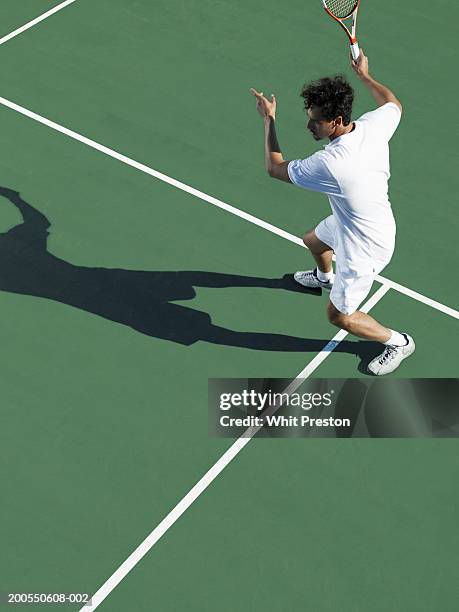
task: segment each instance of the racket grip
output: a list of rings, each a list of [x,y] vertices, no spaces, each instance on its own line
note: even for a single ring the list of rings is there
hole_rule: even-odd
[[[360,52],[359,46],[357,42],[355,42],[350,45],[352,57],[356,62],[359,58]]]

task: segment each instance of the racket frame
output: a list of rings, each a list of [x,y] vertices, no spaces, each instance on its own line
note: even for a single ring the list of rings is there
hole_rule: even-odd
[[[351,52],[353,58],[356,62],[360,54],[359,46],[356,35],[356,31],[358,10],[360,5],[360,0],[358,0],[356,6],[351,13],[345,17],[341,18],[336,17],[329,9],[326,4],[326,0],[322,0],[323,6],[326,11],[334,20],[338,22],[345,32],[349,39]],[[350,18],[352,15],[352,25],[351,32],[343,21]]]

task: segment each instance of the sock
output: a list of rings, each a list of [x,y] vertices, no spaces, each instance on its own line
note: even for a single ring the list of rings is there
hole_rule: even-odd
[[[406,346],[408,343],[408,338],[403,334],[393,330],[388,330],[392,333],[391,334],[390,338],[385,342],[384,343],[385,345],[398,346]]]
[[[322,282],[333,281],[334,277],[333,269],[329,272],[322,272],[317,266],[316,270],[317,274],[317,278]]]

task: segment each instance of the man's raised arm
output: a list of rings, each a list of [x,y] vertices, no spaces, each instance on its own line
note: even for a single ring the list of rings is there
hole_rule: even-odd
[[[381,106],[389,102],[395,103],[402,112],[402,105],[400,102],[391,90],[377,81],[369,74],[368,59],[360,48],[360,55],[357,61],[351,59],[352,68],[359,78],[368,88],[379,106]]]
[[[276,133],[275,124],[276,104],[276,100],[273,94],[270,101],[265,97],[262,92],[257,92],[253,87],[250,91],[257,98],[256,106],[257,110],[264,120],[264,135],[265,163],[266,169],[271,177],[291,183],[287,169],[289,162],[285,161],[281,152]]]

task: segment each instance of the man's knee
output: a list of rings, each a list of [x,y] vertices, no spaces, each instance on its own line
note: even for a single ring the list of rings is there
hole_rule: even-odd
[[[312,229],[310,230],[304,234],[303,238],[303,242],[308,249],[313,250],[314,242],[318,240],[313,229]]]
[[[348,329],[350,322],[350,316],[343,313],[336,309],[336,308],[330,300],[327,306],[327,314],[329,322],[338,327],[342,329]]]
[[[326,244],[319,239],[316,234],[314,228],[306,233],[303,237],[303,242],[310,251],[314,254],[320,255],[328,251],[332,251],[331,247]]]

